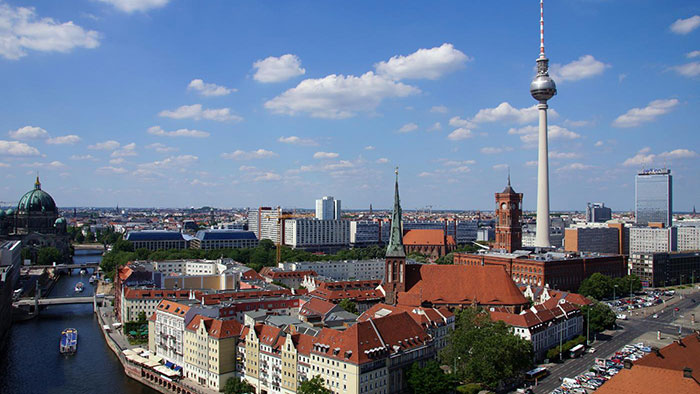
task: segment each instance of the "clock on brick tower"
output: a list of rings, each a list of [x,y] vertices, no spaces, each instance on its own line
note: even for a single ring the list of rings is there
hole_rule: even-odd
[[[511,186],[510,179],[508,175],[508,184],[502,193],[495,193],[496,205],[496,210],[495,249],[502,249],[509,253],[521,248],[522,244],[522,229],[521,225],[522,205],[523,193],[516,193]]]

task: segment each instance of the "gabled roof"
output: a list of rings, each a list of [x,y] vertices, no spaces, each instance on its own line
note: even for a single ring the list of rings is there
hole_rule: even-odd
[[[300,309],[299,314],[305,316],[311,316],[316,315],[324,317],[336,307],[336,305],[332,303],[318,298],[312,297],[310,300],[303,304],[303,305]]]
[[[640,365],[680,371],[687,367],[692,369],[692,374],[695,379],[700,381],[700,334],[696,333],[687,336],[679,341],[675,341],[669,345],[659,350],[658,356],[656,352],[652,352],[635,362],[635,366]]]
[[[521,328],[536,329],[549,323],[561,318],[569,318],[573,313],[574,315],[580,310],[575,306],[565,301],[562,303],[556,303],[550,309],[542,305],[536,305],[520,314],[515,314],[498,310],[489,312],[492,321],[502,321],[512,326]]]
[[[190,294],[190,290],[174,290],[152,289],[138,289],[126,288],[124,292],[124,297],[127,299],[160,299],[164,298],[175,299],[188,299]],[[196,291],[194,296],[200,296],[202,292]]]
[[[398,294],[398,304],[418,306],[426,302],[435,305],[465,305],[469,304],[486,305],[527,305],[528,302],[502,266],[477,266],[455,265],[419,264],[408,264],[406,268],[406,277],[407,291]]]
[[[447,319],[455,315],[445,308],[442,311],[434,308],[415,307],[400,305],[390,305],[382,303],[377,303],[359,316],[358,321],[366,321],[370,319],[377,319],[392,314],[406,312],[417,323],[426,328],[432,326],[441,326],[446,324]]]
[[[404,245],[416,245],[445,246],[445,238],[443,230],[435,229],[413,229],[406,232],[403,239]]]
[[[242,328],[241,324],[237,321],[232,319],[216,319],[200,315],[196,315],[187,326],[185,330],[196,331],[200,325],[204,324],[209,335],[211,337],[215,339],[225,339],[239,336],[241,334]]]
[[[157,305],[157,310],[168,313],[173,315],[180,316],[184,317],[189,310],[189,306],[172,301],[164,299]]]

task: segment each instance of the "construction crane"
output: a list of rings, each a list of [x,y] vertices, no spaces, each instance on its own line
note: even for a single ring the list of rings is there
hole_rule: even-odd
[[[281,248],[283,241],[283,235],[284,221],[287,219],[292,219],[309,217],[313,217],[316,215],[312,213],[297,214],[296,210],[292,213],[283,213],[281,207],[278,207],[277,224],[277,229],[276,256],[276,263],[278,266],[281,261]],[[273,216],[268,215],[264,216],[268,219],[274,218]]]

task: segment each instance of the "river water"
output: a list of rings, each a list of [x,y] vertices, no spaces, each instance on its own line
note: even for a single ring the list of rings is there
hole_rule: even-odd
[[[5,394],[83,393],[110,394],[116,393],[153,394],[157,392],[131,379],[125,375],[119,361],[106,344],[95,316],[91,304],[50,306],[42,310],[37,318],[24,322],[15,322],[7,338],[8,342],[0,354],[0,393]],[[85,290],[80,296],[93,295],[93,286],[88,283],[89,275],[80,275],[78,270],[73,270],[71,276],[62,276],[48,297],[62,297],[78,295],[74,290],[75,284],[81,280],[85,285]],[[59,353],[59,342],[61,331],[67,327],[77,328],[79,336],[77,354],[70,356],[64,356]],[[74,263],[95,262],[100,261],[101,255],[86,255],[77,250]]]

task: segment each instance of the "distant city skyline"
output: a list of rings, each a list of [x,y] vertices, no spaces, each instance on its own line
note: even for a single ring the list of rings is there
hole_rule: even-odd
[[[14,202],[33,185],[36,172],[59,206],[197,207],[206,205],[220,208],[274,206],[312,208],[318,196],[335,195],[350,210],[392,206],[393,167],[401,167],[402,204],[408,211],[432,205],[433,210],[493,210],[493,193],[502,190],[510,167],[513,187],[523,194],[523,210],[534,211],[537,197],[537,111],[528,91],[539,49],[539,1],[513,2],[508,5],[444,1],[440,3],[357,2],[341,6],[309,1],[291,4],[169,1],[133,2],[118,0],[61,2],[0,1],[0,40],[0,71],[7,77],[0,107],[0,202]],[[550,211],[584,210],[588,201],[604,201],[614,212],[635,210],[635,174],[642,168],[669,167],[673,172],[673,207],[690,213],[700,192],[698,145],[700,58],[700,4],[689,0],[663,4],[652,0],[608,2],[576,1],[545,3],[547,57],[560,94],[549,105]]]

